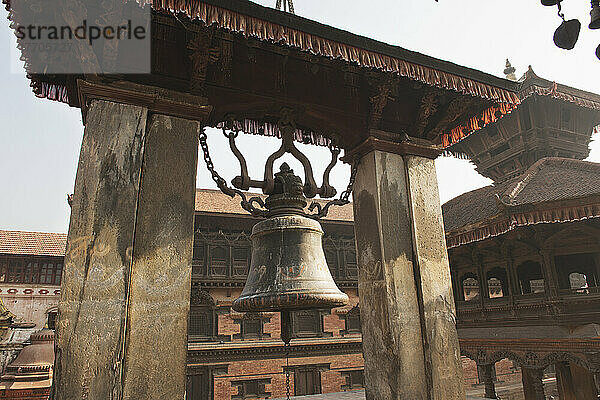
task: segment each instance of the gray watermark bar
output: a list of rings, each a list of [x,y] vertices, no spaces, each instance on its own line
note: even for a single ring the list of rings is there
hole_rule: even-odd
[[[113,0],[10,0],[9,6],[11,25],[18,43],[17,56],[24,61],[26,72],[34,74],[143,74],[151,72],[151,9],[149,5],[140,5],[135,1]]]

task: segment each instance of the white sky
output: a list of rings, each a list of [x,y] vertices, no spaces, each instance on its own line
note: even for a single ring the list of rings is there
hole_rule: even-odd
[[[442,0],[438,3],[432,0],[294,0],[298,15],[356,33],[500,76],[508,56],[520,77],[531,63],[538,76],[600,94],[600,62],[593,53],[600,42],[600,32],[587,29],[589,21],[589,0],[565,1],[563,9],[568,18],[579,18],[583,26],[577,47],[569,52],[556,48],[552,42],[553,32],[560,22],[555,8],[543,7],[538,0]],[[25,75],[11,72],[10,64],[16,62],[14,36],[8,28],[8,19],[0,22],[0,81],[2,85],[0,98],[0,229],[12,229],[67,232],[70,211],[66,201],[66,193],[72,193],[83,129],[80,111],[59,103],[34,98]],[[444,158],[437,161],[442,203],[464,192],[485,185],[490,181],[478,175],[467,161]],[[240,146],[246,154],[254,177],[260,178],[265,157],[279,145],[275,139],[246,136],[240,138]],[[233,157],[226,148],[224,138],[216,132],[210,132],[209,139],[216,166],[228,181],[238,173]],[[312,159],[318,181],[328,159],[327,150],[303,147]],[[347,183],[348,166],[341,166],[334,170],[333,183],[341,192]],[[201,159],[199,160],[197,187],[214,187]],[[600,142],[596,139],[591,146],[592,151],[589,160],[600,161]],[[276,0],[259,0],[262,5],[273,6]]]

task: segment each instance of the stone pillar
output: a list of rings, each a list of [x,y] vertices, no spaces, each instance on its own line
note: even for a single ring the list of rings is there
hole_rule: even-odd
[[[406,146],[386,142],[382,144],[378,139],[371,139],[347,156],[361,158],[353,193],[356,241],[359,269],[359,295],[361,299],[361,312],[367,400],[421,400],[427,399],[464,400],[463,375],[455,323],[455,311],[434,162],[435,153],[424,151],[428,157],[406,154]]]
[[[543,369],[526,368],[522,367],[521,369],[524,394],[524,400],[545,400],[544,385],[542,380],[543,376]]]
[[[555,364],[557,388],[559,395],[559,400],[576,400],[573,384],[573,379],[571,374],[571,370],[568,362],[559,362]]]
[[[189,308],[199,122],[161,114],[176,109],[175,102],[163,103],[165,95],[112,88],[104,89],[101,98],[116,98],[112,101],[98,100],[89,92],[80,94],[85,100],[85,129],[75,185],[59,309],[53,396],[55,400],[156,399],[182,400],[184,396],[187,347],[187,323]]]
[[[495,380],[495,375],[493,370],[494,364],[478,364],[477,369],[480,382],[484,384],[485,392],[484,397],[488,399],[497,399],[494,380]]]
[[[582,400],[591,399],[596,400],[599,394],[596,387],[594,376],[589,370],[574,363],[569,363],[570,370],[572,378],[574,392],[576,400]]]

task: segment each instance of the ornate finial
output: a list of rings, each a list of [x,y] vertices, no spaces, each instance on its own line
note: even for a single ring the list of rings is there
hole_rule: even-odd
[[[294,171],[290,168],[288,164],[284,162],[280,167],[280,171],[275,174],[275,183],[274,194],[288,194],[294,196],[303,196],[303,184],[301,178],[295,175],[294,176]]]
[[[283,0],[283,7],[283,11],[287,11],[292,14],[295,14],[293,3],[293,0]],[[281,10],[282,8],[282,0],[277,0],[276,5],[276,9]]]
[[[288,164],[284,162],[280,167],[280,171],[274,174],[274,188],[273,192],[265,201],[266,207],[272,215],[287,213],[303,214],[303,209],[307,204],[307,200],[303,193],[304,186],[300,177],[296,176]]]
[[[512,66],[508,58],[506,61],[506,68],[504,69],[504,73],[507,79],[514,81],[518,80],[517,79],[515,73],[516,69],[513,67]]]

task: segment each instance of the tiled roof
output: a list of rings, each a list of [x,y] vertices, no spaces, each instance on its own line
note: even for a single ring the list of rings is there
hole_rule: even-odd
[[[572,159],[550,157],[539,160],[520,176],[509,181],[496,185],[488,186],[465,193],[445,203],[442,207],[446,232],[450,233],[466,229],[471,226],[481,226],[489,222],[506,216],[515,210],[523,211],[528,208],[537,212],[544,212],[551,204],[554,211],[559,201],[562,208],[571,205],[579,206],[589,200],[594,204],[598,203],[596,196],[600,196],[600,164]],[[549,222],[545,220],[539,222]]]
[[[23,255],[35,255],[58,256],[64,256],[65,254],[67,235],[62,233],[34,232],[0,230],[0,254]]]
[[[196,212],[207,213],[235,214],[246,215],[250,215],[241,207],[239,195],[232,199],[218,190],[208,189],[196,189],[196,200],[195,204]],[[353,208],[351,203],[344,206],[330,206],[328,215],[324,220],[335,221],[340,221],[353,222]],[[249,197],[258,196],[264,199],[266,196],[262,194],[248,193]],[[325,205],[325,201],[319,199],[318,202]]]
[[[600,164],[572,159],[556,158],[546,158],[537,162],[528,169],[518,182],[514,182],[506,191],[504,200],[511,205],[519,205],[584,197],[600,193]]]

